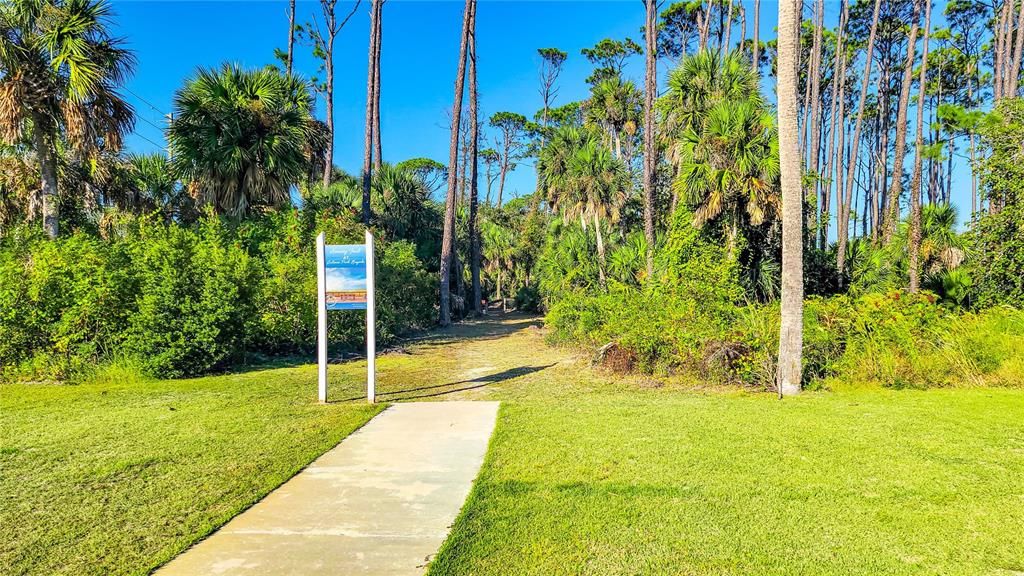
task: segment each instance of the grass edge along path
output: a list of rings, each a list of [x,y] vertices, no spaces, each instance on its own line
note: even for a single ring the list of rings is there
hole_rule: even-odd
[[[133,379],[74,385],[0,385],[0,574],[146,574],[205,537],[271,492],[385,408],[359,401],[318,405],[315,395],[315,365],[184,380],[152,381]]]

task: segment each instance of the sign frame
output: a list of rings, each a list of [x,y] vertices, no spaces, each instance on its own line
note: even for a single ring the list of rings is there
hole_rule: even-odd
[[[327,403],[327,314],[328,310],[327,299],[327,266],[325,233],[321,232],[316,239],[316,254],[318,281],[317,292],[318,370],[318,398],[321,403]],[[375,269],[374,238],[370,230],[365,230],[365,244],[361,245],[365,249],[366,281],[366,300],[365,304],[366,316],[367,394],[368,403],[375,403],[375,377],[376,367],[375,363],[376,343],[375,284]]]

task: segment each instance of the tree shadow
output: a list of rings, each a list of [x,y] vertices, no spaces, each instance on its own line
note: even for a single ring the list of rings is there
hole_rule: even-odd
[[[491,384],[509,380],[544,370],[555,364],[551,363],[546,365],[517,367],[492,374],[481,376],[476,378],[446,383],[391,391],[378,392],[377,397],[383,400],[392,402],[425,398],[438,397],[485,387]],[[339,400],[343,402],[361,400],[366,397],[361,396]],[[464,384],[473,384],[475,385],[453,388]],[[424,392],[421,394],[413,394],[418,392]]]

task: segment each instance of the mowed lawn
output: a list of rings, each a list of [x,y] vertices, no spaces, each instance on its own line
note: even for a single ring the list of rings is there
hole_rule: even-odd
[[[81,385],[0,385],[0,574],[79,575],[145,574],[207,534],[275,488],[373,416],[380,408],[358,402],[321,406],[316,403],[315,367],[305,366],[178,381],[140,381],[134,378]]]
[[[664,391],[568,393],[553,385],[555,397],[545,401],[542,387],[504,404],[485,467],[463,512],[431,569],[430,575],[603,574],[724,575],[877,574],[1024,575],[1024,391],[1001,390],[883,391],[808,394],[781,402],[765,394],[692,393]]]
[[[379,359],[378,392],[383,401],[466,399],[503,400],[498,423],[482,472],[446,543],[430,565],[430,575],[697,574],[705,575],[887,574],[1019,576],[1024,573],[1024,390],[988,389],[815,392],[782,401],[764,393],[684,388],[669,381],[660,388],[646,378],[621,378],[593,369],[570,351],[546,345],[535,318],[512,317],[463,325],[436,337],[424,338]],[[77,386],[0,385],[0,574],[146,574],[263,496],[377,413],[363,398],[364,361],[331,366],[331,405],[315,403],[315,366],[307,365],[180,381],[141,382],[128,378]]]

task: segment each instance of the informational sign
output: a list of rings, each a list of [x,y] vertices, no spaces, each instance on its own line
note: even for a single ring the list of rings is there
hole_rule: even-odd
[[[328,310],[361,310],[366,309],[367,297],[367,276],[366,245],[325,245],[326,306]]]
[[[367,230],[365,236],[366,242],[362,245],[326,245],[324,233],[318,234],[316,241],[316,250],[318,277],[318,395],[320,402],[327,402],[327,310],[366,310],[367,388],[367,398],[370,403],[375,402],[375,284],[374,237]]]

